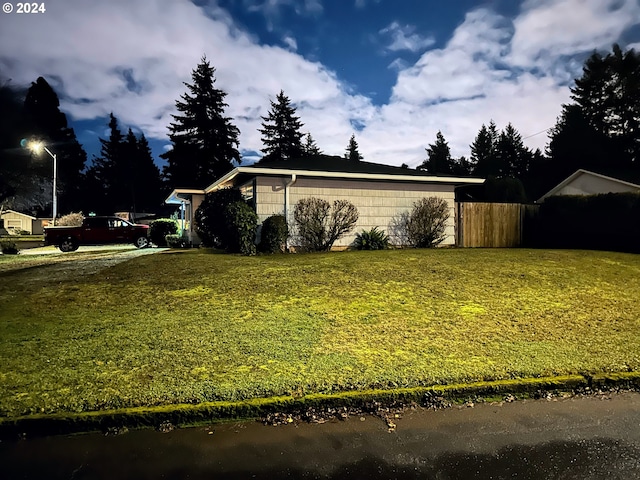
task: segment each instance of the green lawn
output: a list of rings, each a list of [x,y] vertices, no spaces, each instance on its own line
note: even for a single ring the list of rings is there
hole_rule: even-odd
[[[72,412],[132,406],[222,400],[380,387],[413,386],[564,374],[640,370],[640,255],[577,251],[438,249],[247,257],[196,251],[143,256],[93,275],[47,280],[46,269],[56,270],[56,265],[0,273],[0,417],[39,412]]]

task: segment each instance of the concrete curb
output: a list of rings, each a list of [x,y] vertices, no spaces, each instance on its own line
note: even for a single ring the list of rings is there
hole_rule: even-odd
[[[414,402],[426,406],[435,406],[442,400],[455,403],[465,401],[471,398],[492,398],[509,396],[530,397],[546,392],[577,392],[611,388],[640,389],[640,372],[620,372],[506,380],[383,390],[348,391],[330,394],[311,394],[300,397],[280,396],[232,402],[221,401],[196,404],[178,404],[149,407],[137,407],[117,410],[74,413],[38,414],[0,419],[0,438],[5,439],[102,431],[124,427],[131,428],[157,427],[166,421],[175,426],[207,423],[227,420],[257,418],[273,413],[282,413],[298,412],[312,407],[318,409],[342,407],[367,407],[373,403],[385,405]]]

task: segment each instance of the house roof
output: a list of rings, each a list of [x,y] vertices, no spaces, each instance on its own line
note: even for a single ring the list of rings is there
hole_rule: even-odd
[[[579,169],[537,200],[539,203],[548,197],[549,197],[554,195],[581,175],[585,174],[619,183],[623,185],[634,187],[640,189],[640,178],[636,179],[639,176],[632,172],[624,172],[608,171],[609,175],[607,175],[583,169]],[[629,181],[633,179],[636,183]],[[611,175],[615,175],[617,176],[609,176]],[[625,179],[619,178],[624,177]]]
[[[344,179],[435,183],[458,184],[481,184],[485,180],[481,178],[462,177],[449,175],[433,175],[422,171],[368,162],[352,162],[340,157],[322,155],[316,158],[270,162],[262,164],[257,164],[237,167],[207,187],[204,192],[209,192],[224,187],[240,175],[246,175],[250,176],[261,175],[318,177]]]
[[[9,213],[9,212],[30,218],[30,219],[35,220],[36,218],[36,217],[24,213],[9,209],[5,209],[7,210],[2,210],[2,214]]]

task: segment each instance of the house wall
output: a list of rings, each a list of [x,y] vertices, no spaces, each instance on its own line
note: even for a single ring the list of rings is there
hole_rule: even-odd
[[[30,233],[32,232],[32,223],[33,217],[15,212],[8,211],[3,213],[1,217],[4,221],[4,228],[9,231],[14,230],[24,230]]]
[[[614,181],[592,175],[585,173],[581,174],[553,195],[588,195],[606,193],[637,192],[640,191],[640,189]]]
[[[442,245],[454,245],[455,239],[454,185],[401,182],[382,182],[312,178],[299,178],[289,189],[289,222],[293,217],[293,208],[300,199],[311,197],[321,198],[330,202],[340,199],[350,200],[359,210],[359,219],[353,233],[337,241],[334,247],[346,247],[354,241],[356,233],[378,227],[388,232],[391,219],[402,212],[411,210],[415,202],[421,198],[433,196],[444,198],[449,204],[450,217],[446,231],[447,237]],[[290,177],[265,177],[257,177],[255,196],[257,213],[261,222],[271,215],[284,213],[285,191],[284,186],[286,182],[290,181]]]

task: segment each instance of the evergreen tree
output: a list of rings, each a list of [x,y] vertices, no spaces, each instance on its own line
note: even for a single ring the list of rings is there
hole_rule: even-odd
[[[452,173],[456,175],[463,176],[467,176],[471,174],[472,170],[472,166],[465,156],[463,156],[457,159],[453,159],[453,164]]]
[[[160,171],[154,160],[147,140],[143,132],[138,139],[137,144],[134,178],[137,182],[138,200],[138,212],[144,212],[154,211],[162,204],[165,191]]]
[[[353,162],[358,162],[363,160],[363,156],[359,153],[358,146],[355,138],[355,134],[351,135],[346,151],[345,156],[346,159]]]
[[[305,134],[305,141],[302,147],[304,156],[309,157],[316,157],[322,155],[323,153],[319,148],[310,133]]]
[[[441,131],[438,131],[436,137],[436,142],[433,144],[429,144],[429,146],[426,150],[428,155],[428,158],[424,160],[423,164],[418,167],[419,170],[425,170],[429,173],[434,174],[454,174],[454,163],[451,157],[450,148]]]
[[[496,175],[498,172],[498,167],[495,155],[495,148],[498,138],[498,132],[495,124],[492,119],[488,128],[483,124],[474,141],[471,145],[471,161],[473,174],[485,177],[489,175]]]
[[[117,118],[111,112],[108,125],[110,130],[109,139],[100,138],[101,148],[100,157],[94,157],[92,166],[87,170],[87,186],[91,188],[87,193],[89,209],[98,213],[111,214],[120,210],[129,210],[129,206],[122,203],[129,204],[128,171],[129,166],[125,154],[126,150],[123,135],[119,128]]]
[[[585,61],[582,77],[575,80],[575,85],[571,90],[574,103],[563,106],[563,111],[550,135],[550,143],[547,150],[558,170],[567,170],[575,167],[640,168],[640,53],[636,53],[633,49],[623,52],[618,45],[613,45],[613,51],[605,56],[595,53]],[[572,150],[570,146],[571,142],[575,142]]]
[[[43,77],[39,77],[28,90],[25,100],[25,110],[32,128],[29,137],[42,141],[57,157],[57,186],[59,210],[65,212],[75,211],[82,208],[83,201],[81,191],[84,178],[82,173],[85,167],[86,153],[77,140],[74,130],[68,127],[66,115],[59,110],[59,100],[57,94]]]
[[[224,116],[227,105],[224,101],[227,94],[222,90],[215,88],[215,68],[203,57],[200,64],[192,71],[192,84],[184,83],[188,90],[176,103],[176,108],[180,113],[173,116],[175,122],[170,124],[170,139],[173,144],[173,148],[161,156],[168,162],[164,169],[164,176],[172,188],[190,185],[203,187],[232,169],[234,161],[241,163],[240,154],[238,150],[239,129],[231,123],[232,119]]]
[[[528,172],[531,161],[532,154],[530,150],[524,146],[521,136],[510,122],[505,129],[501,132],[495,145],[494,152],[497,168],[495,174],[499,177],[523,178]]]
[[[303,134],[300,131],[303,125],[295,114],[297,110],[291,104],[290,100],[282,90],[276,97],[276,102],[270,100],[271,108],[267,116],[263,118],[262,129],[258,129],[262,135],[262,139],[264,147],[261,151],[265,154],[262,158],[259,163],[263,163],[272,161],[293,159],[301,157],[304,154],[301,139]]]

